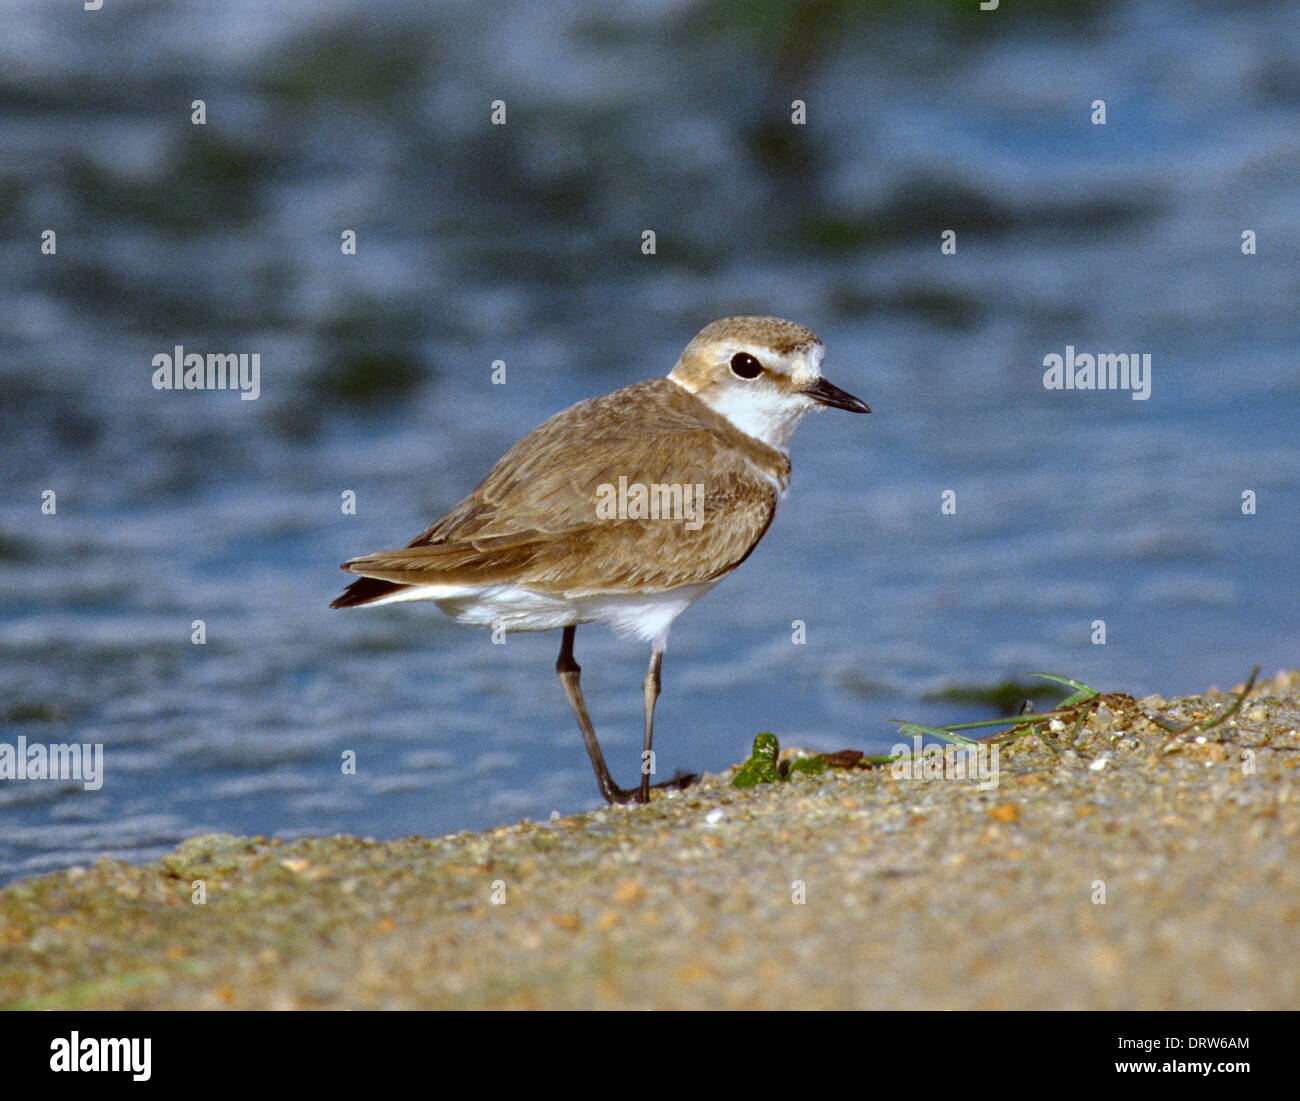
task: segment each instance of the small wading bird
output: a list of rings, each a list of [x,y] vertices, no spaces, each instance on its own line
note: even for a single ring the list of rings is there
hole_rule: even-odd
[[[660,689],[661,662],[671,624],[685,609],[746,559],[768,528],[790,483],[789,440],[802,416],[821,405],[868,414],[868,405],[820,377],[823,346],[812,332],[791,322],[771,317],[732,317],[709,324],[690,342],[668,376],[638,383],[573,405],[545,422],[512,447],[468,497],[404,548],[366,555],[343,564],[342,569],[361,575],[330,606],[336,608],[429,599],[461,623],[517,630],[563,629],[556,670],[580,728],[603,796],[610,802],[649,801],[654,708]],[[595,621],[652,644],[651,658],[643,683],[645,718],[640,786],[623,790],[613,783],[582,696],[573,648],[576,625]],[[654,787],[684,787],[695,778],[687,774]],[[649,511],[636,487],[660,494]],[[610,513],[616,485],[620,504]]]

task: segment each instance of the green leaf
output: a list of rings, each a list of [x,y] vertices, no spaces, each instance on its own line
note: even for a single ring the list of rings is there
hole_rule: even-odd
[[[750,756],[740,767],[731,782],[731,786],[737,788],[748,788],[763,783],[777,783],[780,778],[777,764],[780,750],[778,738],[772,732],[763,731],[755,737]]]
[[[790,762],[788,771],[784,778],[789,781],[795,774],[800,773],[812,775],[822,775],[829,766],[827,761],[820,757],[795,758]]]

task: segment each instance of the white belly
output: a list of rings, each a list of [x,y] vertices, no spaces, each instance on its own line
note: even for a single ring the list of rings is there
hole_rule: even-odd
[[[464,624],[490,627],[500,624],[507,631],[549,630],[589,622],[601,622],[620,635],[650,641],[665,638],[671,624],[688,606],[718,583],[720,578],[660,592],[646,593],[578,593],[561,595],[540,593],[512,585],[465,586],[443,585],[409,586],[379,600],[373,601],[372,605],[425,600],[434,601],[442,611]]]

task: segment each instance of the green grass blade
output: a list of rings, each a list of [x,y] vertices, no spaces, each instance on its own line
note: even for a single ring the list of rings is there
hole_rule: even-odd
[[[1101,694],[1096,689],[1067,677],[1053,674],[1038,672],[1033,672],[1028,675],[1050,680],[1074,689],[1076,693],[1082,693],[1080,700]],[[1068,705],[1063,703],[1062,707]]]
[[[916,723],[892,719],[887,721],[900,723],[899,735],[906,737],[914,736],[919,734],[933,736],[946,741],[970,745],[977,745],[977,742],[954,733],[948,728],[935,728]]]

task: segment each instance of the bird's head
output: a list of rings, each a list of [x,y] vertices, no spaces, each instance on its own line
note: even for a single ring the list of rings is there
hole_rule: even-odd
[[[820,375],[824,346],[810,330],[789,321],[772,317],[730,317],[709,324],[688,345],[668,377],[694,395],[744,433],[784,452],[800,419],[812,409],[828,406],[860,413],[871,412],[865,403],[830,383]]]

